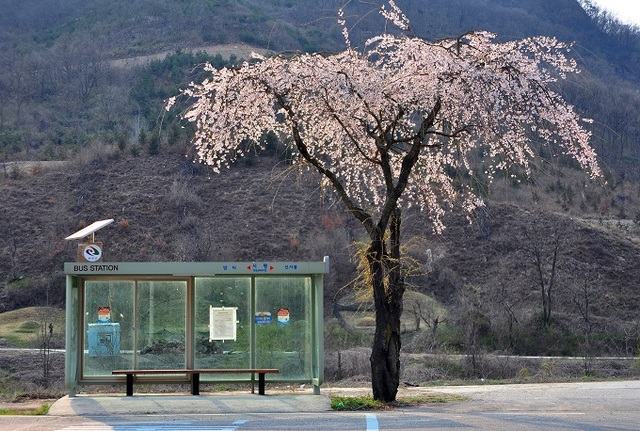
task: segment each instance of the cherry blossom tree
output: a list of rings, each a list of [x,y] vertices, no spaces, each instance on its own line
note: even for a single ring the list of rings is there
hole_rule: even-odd
[[[385,33],[367,40],[361,49],[352,49],[342,9],[339,14],[347,49],[331,55],[305,53],[276,55],[222,70],[207,66],[210,75],[203,83],[193,83],[180,95],[194,98],[193,104],[181,115],[197,127],[194,142],[198,158],[218,172],[246,154],[246,141],[259,145],[265,131],[274,132],[291,143],[295,163],[319,172],[324,186],[333,188],[351,214],[361,223],[369,238],[366,254],[366,274],[375,304],[376,329],[370,358],[374,399],[394,401],[399,386],[402,313],[406,274],[401,255],[401,210],[412,206],[419,208],[432,223],[436,232],[444,228],[443,215],[457,207],[469,212],[482,205],[469,180],[478,174],[473,167],[479,156],[485,168],[480,174],[489,181],[499,175],[506,175],[513,166],[528,174],[537,156],[536,145],[545,144],[575,159],[593,178],[600,175],[595,153],[589,144],[590,133],[583,127],[584,120],[552,89],[555,82],[576,71],[576,62],[567,56],[570,47],[548,36],[498,43],[493,33],[472,31],[459,37],[432,41],[413,36],[408,20],[391,0],[388,8],[380,9],[383,16],[400,28],[397,35]],[[166,109],[176,101],[172,97]]]

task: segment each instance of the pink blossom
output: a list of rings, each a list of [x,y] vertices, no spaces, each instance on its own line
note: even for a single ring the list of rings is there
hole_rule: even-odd
[[[468,185],[452,172],[472,172],[481,153],[489,181],[516,164],[528,172],[536,156],[533,140],[561,148],[594,177],[601,175],[595,152],[589,144],[590,134],[582,125],[585,121],[552,88],[551,83],[577,71],[576,62],[565,54],[571,47],[550,37],[538,37],[502,43],[496,42],[494,33],[470,32],[461,36],[433,42],[410,36],[379,35],[368,40],[362,53],[351,50],[344,15],[340,9],[339,18],[345,37],[347,50],[332,55],[300,54],[293,56],[274,56],[236,68],[215,69],[208,65],[210,77],[202,83],[191,84],[183,93],[196,101],[182,116],[196,126],[195,145],[199,159],[218,171],[244,155],[240,142],[248,140],[260,146],[260,138],[265,131],[273,131],[285,142],[291,142],[296,161],[321,172],[325,182],[338,190],[350,209],[382,214],[394,205],[415,206],[428,213],[438,231],[443,228],[442,217],[459,199],[468,212],[483,204]],[[404,30],[410,23],[391,0],[390,11],[383,9],[381,14]]]

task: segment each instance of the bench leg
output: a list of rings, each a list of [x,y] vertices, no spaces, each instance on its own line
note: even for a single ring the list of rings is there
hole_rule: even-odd
[[[258,383],[258,391],[259,395],[265,395],[265,373],[257,373],[259,374]]]
[[[192,376],[192,382],[191,380],[192,389],[191,391],[192,395],[199,395],[199,389],[200,385],[199,378],[199,373],[193,373]]]
[[[134,375],[132,374],[126,374],[126,396],[133,396],[133,385]]]

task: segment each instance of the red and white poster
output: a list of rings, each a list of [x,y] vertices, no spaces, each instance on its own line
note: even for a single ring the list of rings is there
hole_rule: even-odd
[[[278,311],[278,317],[277,317],[279,326],[280,325],[288,325],[290,321],[290,314],[289,309],[285,308],[280,308]]]
[[[111,321],[111,311],[110,307],[99,307],[98,310],[98,323],[110,323]]]

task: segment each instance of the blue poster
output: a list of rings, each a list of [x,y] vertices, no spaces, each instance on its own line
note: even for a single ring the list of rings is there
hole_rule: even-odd
[[[271,324],[271,313],[269,312],[257,312],[255,315],[255,324]]]

